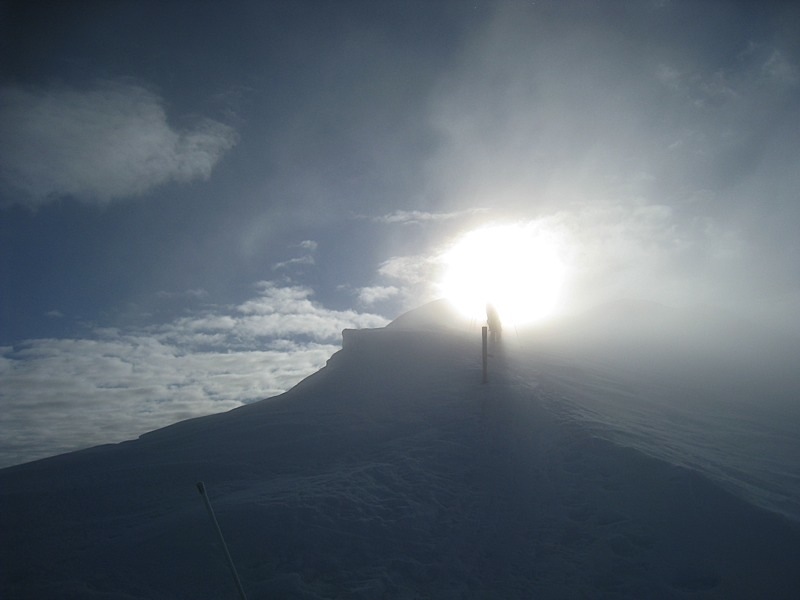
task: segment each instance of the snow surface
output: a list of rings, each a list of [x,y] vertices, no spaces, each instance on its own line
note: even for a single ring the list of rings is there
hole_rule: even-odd
[[[237,598],[236,591],[195,483],[203,480],[249,598],[800,598],[800,531],[790,488],[774,485],[775,478],[757,476],[768,461],[746,463],[747,454],[727,463],[722,457],[737,447],[735,435],[720,448],[721,436],[703,437],[698,415],[664,399],[691,388],[668,379],[668,371],[624,373],[615,362],[597,363],[556,346],[530,344],[507,333],[503,348],[492,348],[490,383],[481,386],[480,338],[473,324],[460,322],[439,302],[408,313],[383,329],[344,331],[343,347],[324,368],[283,395],[217,415],[185,421],[121,444],[103,446],[0,470],[0,598]]]

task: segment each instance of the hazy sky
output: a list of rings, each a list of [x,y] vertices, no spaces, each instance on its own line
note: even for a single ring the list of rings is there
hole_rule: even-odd
[[[380,326],[404,310],[435,297],[442,250],[459,234],[487,222],[535,221],[558,235],[568,274],[562,306],[577,309],[621,297],[720,307],[777,330],[800,330],[800,6],[790,3],[712,1],[548,2],[179,2],[0,2],[0,427],[0,464],[133,435],[189,416],[222,410],[278,393],[323,364],[339,343],[341,328]]]

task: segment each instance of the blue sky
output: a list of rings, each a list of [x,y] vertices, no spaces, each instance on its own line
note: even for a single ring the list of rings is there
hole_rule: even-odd
[[[663,2],[84,2],[0,4],[0,366],[4,464],[104,441],[117,441],[189,416],[223,410],[280,392],[322,365],[339,344],[341,328],[377,326],[436,296],[441,253],[456,236],[488,222],[535,221],[559,234],[569,274],[563,304],[575,310],[619,298],[640,298],[672,304],[716,306],[777,331],[800,328],[799,148],[800,144],[800,10],[789,3]]]

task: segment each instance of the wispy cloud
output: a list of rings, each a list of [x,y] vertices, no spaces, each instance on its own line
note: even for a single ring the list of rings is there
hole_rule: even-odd
[[[394,256],[378,265],[375,284],[358,289],[358,301],[365,306],[371,306],[378,303],[391,300],[398,309],[407,310],[438,297],[437,283],[441,278],[443,265],[439,250],[433,247],[429,252],[412,255]]]
[[[303,256],[294,258],[279,262],[273,265],[272,270],[282,270],[290,268],[294,266],[312,265],[315,264],[315,260],[313,256],[309,255],[305,255]]]
[[[432,274],[432,270],[436,267],[436,258],[424,255],[406,255],[393,257],[383,262],[378,269],[378,275],[407,284],[419,284],[437,280]]]
[[[318,246],[318,242],[311,240],[305,240],[299,243],[299,247],[312,252],[316,250]]]
[[[491,205],[493,214],[508,214],[520,219],[549,218],[569,234],[574,268],[570,296],[588,302],[613,293],[690,303],[697,301],[726,306],[736,303],[745,312],[761,312],[772,295],[788,298],[787,290],[798,290],[797,244],[790,224],[798,221],[796,136],[787,125],[798,120],[798,59],[789,37],[741,39],[741,29],[722,27],[712,43],[701,36],[687,35],[687,45],[661,46],[649,43],[653,36],[671,36],[662,20],[636,4],[620,11],[628,26],[624,35],[614,28],[573,27],[581,19],[595,19],[594,11],[574,10],[575,21],[519,3],[501,3],[481,36],[468,38],[460,65],[456,64],[431,100],[430,122],[440,142],[427,167],[430,196],[443,199],[436,209],[447,213],[465,206]],[[418,269],[406,261],[391,261],[383,267],[386,274],[412,277]],[[625,58],[637,40],[642,51],[634,62]],[[692,10],[703,16],[708,7],[700,3]],[[702,18],[689,25],[700,34]]]
[[[372,218],[375,222],[391,224],[414,225],[429,222],[453,220],[465,216],[472,215],[483,212],[487,212],[488,209],[482,208],[471,209],[449,212],[431,212],[416,210],[397,210],[390,213]]]
[[[763,65],[761,70],[771,79],[792,87],[797,86],[800,82],[800,72],[797,66],[791,63],[784,54],[775,48]]]
[[[358,294],[359,302],[365,305],[369,306],[381,301],[387,300],[396,296],[400,293],[400,289],[395,286],[368,286],[360,289]]]
[[[386,319],[373,314],[328,309],[312,301],[309,288],[281,287],[271,282],[260,282],[256,296],[236,306],[219,307],[153,327],[127,330],[110,328],[93,330],[93,336],[81,339],[50,339],[28,340],[16,346],[0,348],[0,427],[5,433],[0,444],[0,465],[6,465],[101,443],[121,441],[183,419],[221,411],[281,393],[320,368],[339,347],[343,328],[378,327],[386,324]]]
[[[207,178],[219,160],[237,141],[237,132],[225,124],[209,119],[198,119],[189,127],[179,130],[169,124],[162,98],[138,84],[107,80],[87,89],[60,87],[44,88],[4,87],[0,91],[0,181],[8,193],[8,201],[35,207],[68,195],[88,203],[100,204],[141,195],[153,188],[170,181],[184,182]]]
[[[202,299],[208,297],[208,292],[203,289],[200,288],[196,289],[190,289],[179,292],[162,290],[156,293],[157,297],[165,299]]]
[[[317,242],[310,240],[305,240],[293,247],[306,251],[305,254],[282,261],[275,263],[272,267],[272,271],[287,270],[296,267],[308,266],[316,264],[316,261],[313,255],[318,246]]]
[[[386,319],[377,315],[349,310],[330,310],[312,301],[312,292],[310,288],[298,286],[284,287],[269,281],[264,281],[257,284],[259,295],[225,311],[211,311],[179,319],[158,331],[159,337],[188,346],[203,347],[210,344],[228,349],[258,347],[266,341],[277,339],[302,339],[315,343],[338,344],[342,329],[378,327],[386,324]]]

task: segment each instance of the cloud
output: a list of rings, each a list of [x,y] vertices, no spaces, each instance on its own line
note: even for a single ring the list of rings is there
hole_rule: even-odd
[[[171,292],[163,290],[156,293],[159,298],[172,299],[176,298],[181,299],[185,298],[198,299],[206,298],[208,296],[208,292],[201,288],[196,289],[190,289],[178,292]]]
[[[477,33],[466,38],[460,55],[433,94],[428,120],[439,142],[425,169],[426,194],[441,199],[435,209],[444,215],[471,206],[491,206],[493,216],[502,214],[518,220],[545,219],[568,234],[574,296],[587,303],[614,294],[680,303],[701,302],[740,309],[742,313],[765,312],[764,306],[787,305],[798,289],[797,237],[789,224],[798,222],[797,183],[797,138],[789,124],[798,121],[798,58],[792,40],[724,26],[711,38],[700,35],[708,5],[681,8],[689,28],[678,45],[666,13],[631,4],[608,19],[587,5],[558,10],[519,3],[501,3]],[[431,270],[411,260],[392,260],[381,267],[384,274],[411,281]],[[629,49],[635,46],[641,50],[632,61]]]
[[[358,299],[364,306],[370,306],[376,303],[393,300],[393,308],[401,310],[408,310],[438,297],[438,283],[442,277],[442,263],[439,249],[433,248],[428,252],[412,255],[396,256],[382,262],[377,269],[377,284],[358,289]]]
[[[179,319],[158,331],[159,337],[188,346],[202,347],[211,343],[216,346],[229,349],[258,347],[268,341],[276,339],[303,339],[314,343],[329,344],[339,344],[342,329],[348,328],[364,328],[381,327],[387,323],[386,319],[378,315],[350,310],[330,310],[312,301],[313,292],[310,288],[299,286],[283,287],[268,280],[257,283],[258,295],[228,310],[222,315],[219,311],[203,313]]]
[[[283,261],[277,263],[272,266],[272,271],[287,270],[297,266],[305,266],[317,264],[313,254],[318,246],[317,242],[310,240],[305,240],[294,246],[295,248],[299,248],[306,251],[306,254]]]
[[[383,262],[378,269],[378,274],[383,277],[396,280],[406,284],[419,284],[435,280],[436,278],[432,276],[432,271],[435,267],[435,258],[423,255],[410,255],[408,256],[399,256],[393,257]]]
[[[294,266],[311,265],[315,265],[315,260],[313,256],[309,255],[305,255],[305,256],[293,258],[285,261],[278,262],[272,266],[272,270],[281,270],[290,268]]]
[[[197,179],[207,179],[220,158],[237,143],[237,133],[231,127],[210,119],[198,119],[189,127],[178,131],[168,123],[163,100],[153,92],[133,83],[112,81],[99,83],[90,89],[5,87],[0,90],[0,136],[4,141],[0,148],[0,181],[5,189],[7,202],[36,207],[68,195],[87,203],[102,204],[142,195],[155,187],[171,181],[186,182]]]
[[[459,211],[445,212],[430,212],[415,210],[397,210],[387,214],[371,219],[376,222],[390,224],[414,225],[427,222],[451,220],[465,216],[488,211],[484,208],[477,208]]]
[[[121,441],[183,419],[219,412],[281,393],[320,368],[339,347],[343,328],[376,327],[386,325],[386,319],[372,314],[327,309],[311,300],[312,292],[309,288],[281,287],[271,282],[260,282],[255,297],[235,306],[219,307],[156,326],[137,329],[97,328],[89,339],[31,339],[16,346],[0,348],[0,428],[6,433],[0,443],[0,465],[12,464],[96,444]]]
[[[312,252],[316,250],[318,246],[318,243],[312,240],[303,240],[299,245],[299,247],[308,250]]]
[[[396,286],[370,286],[361,288],[358,295],[359,302],[367,306],[389,299],[398,295],[400,291]]]
[[[800,83],[800,74],[796,65],[792,64],[780,50],[774,49],[762,67],[762,71],[771,79],[787,86],[794,87]]]

